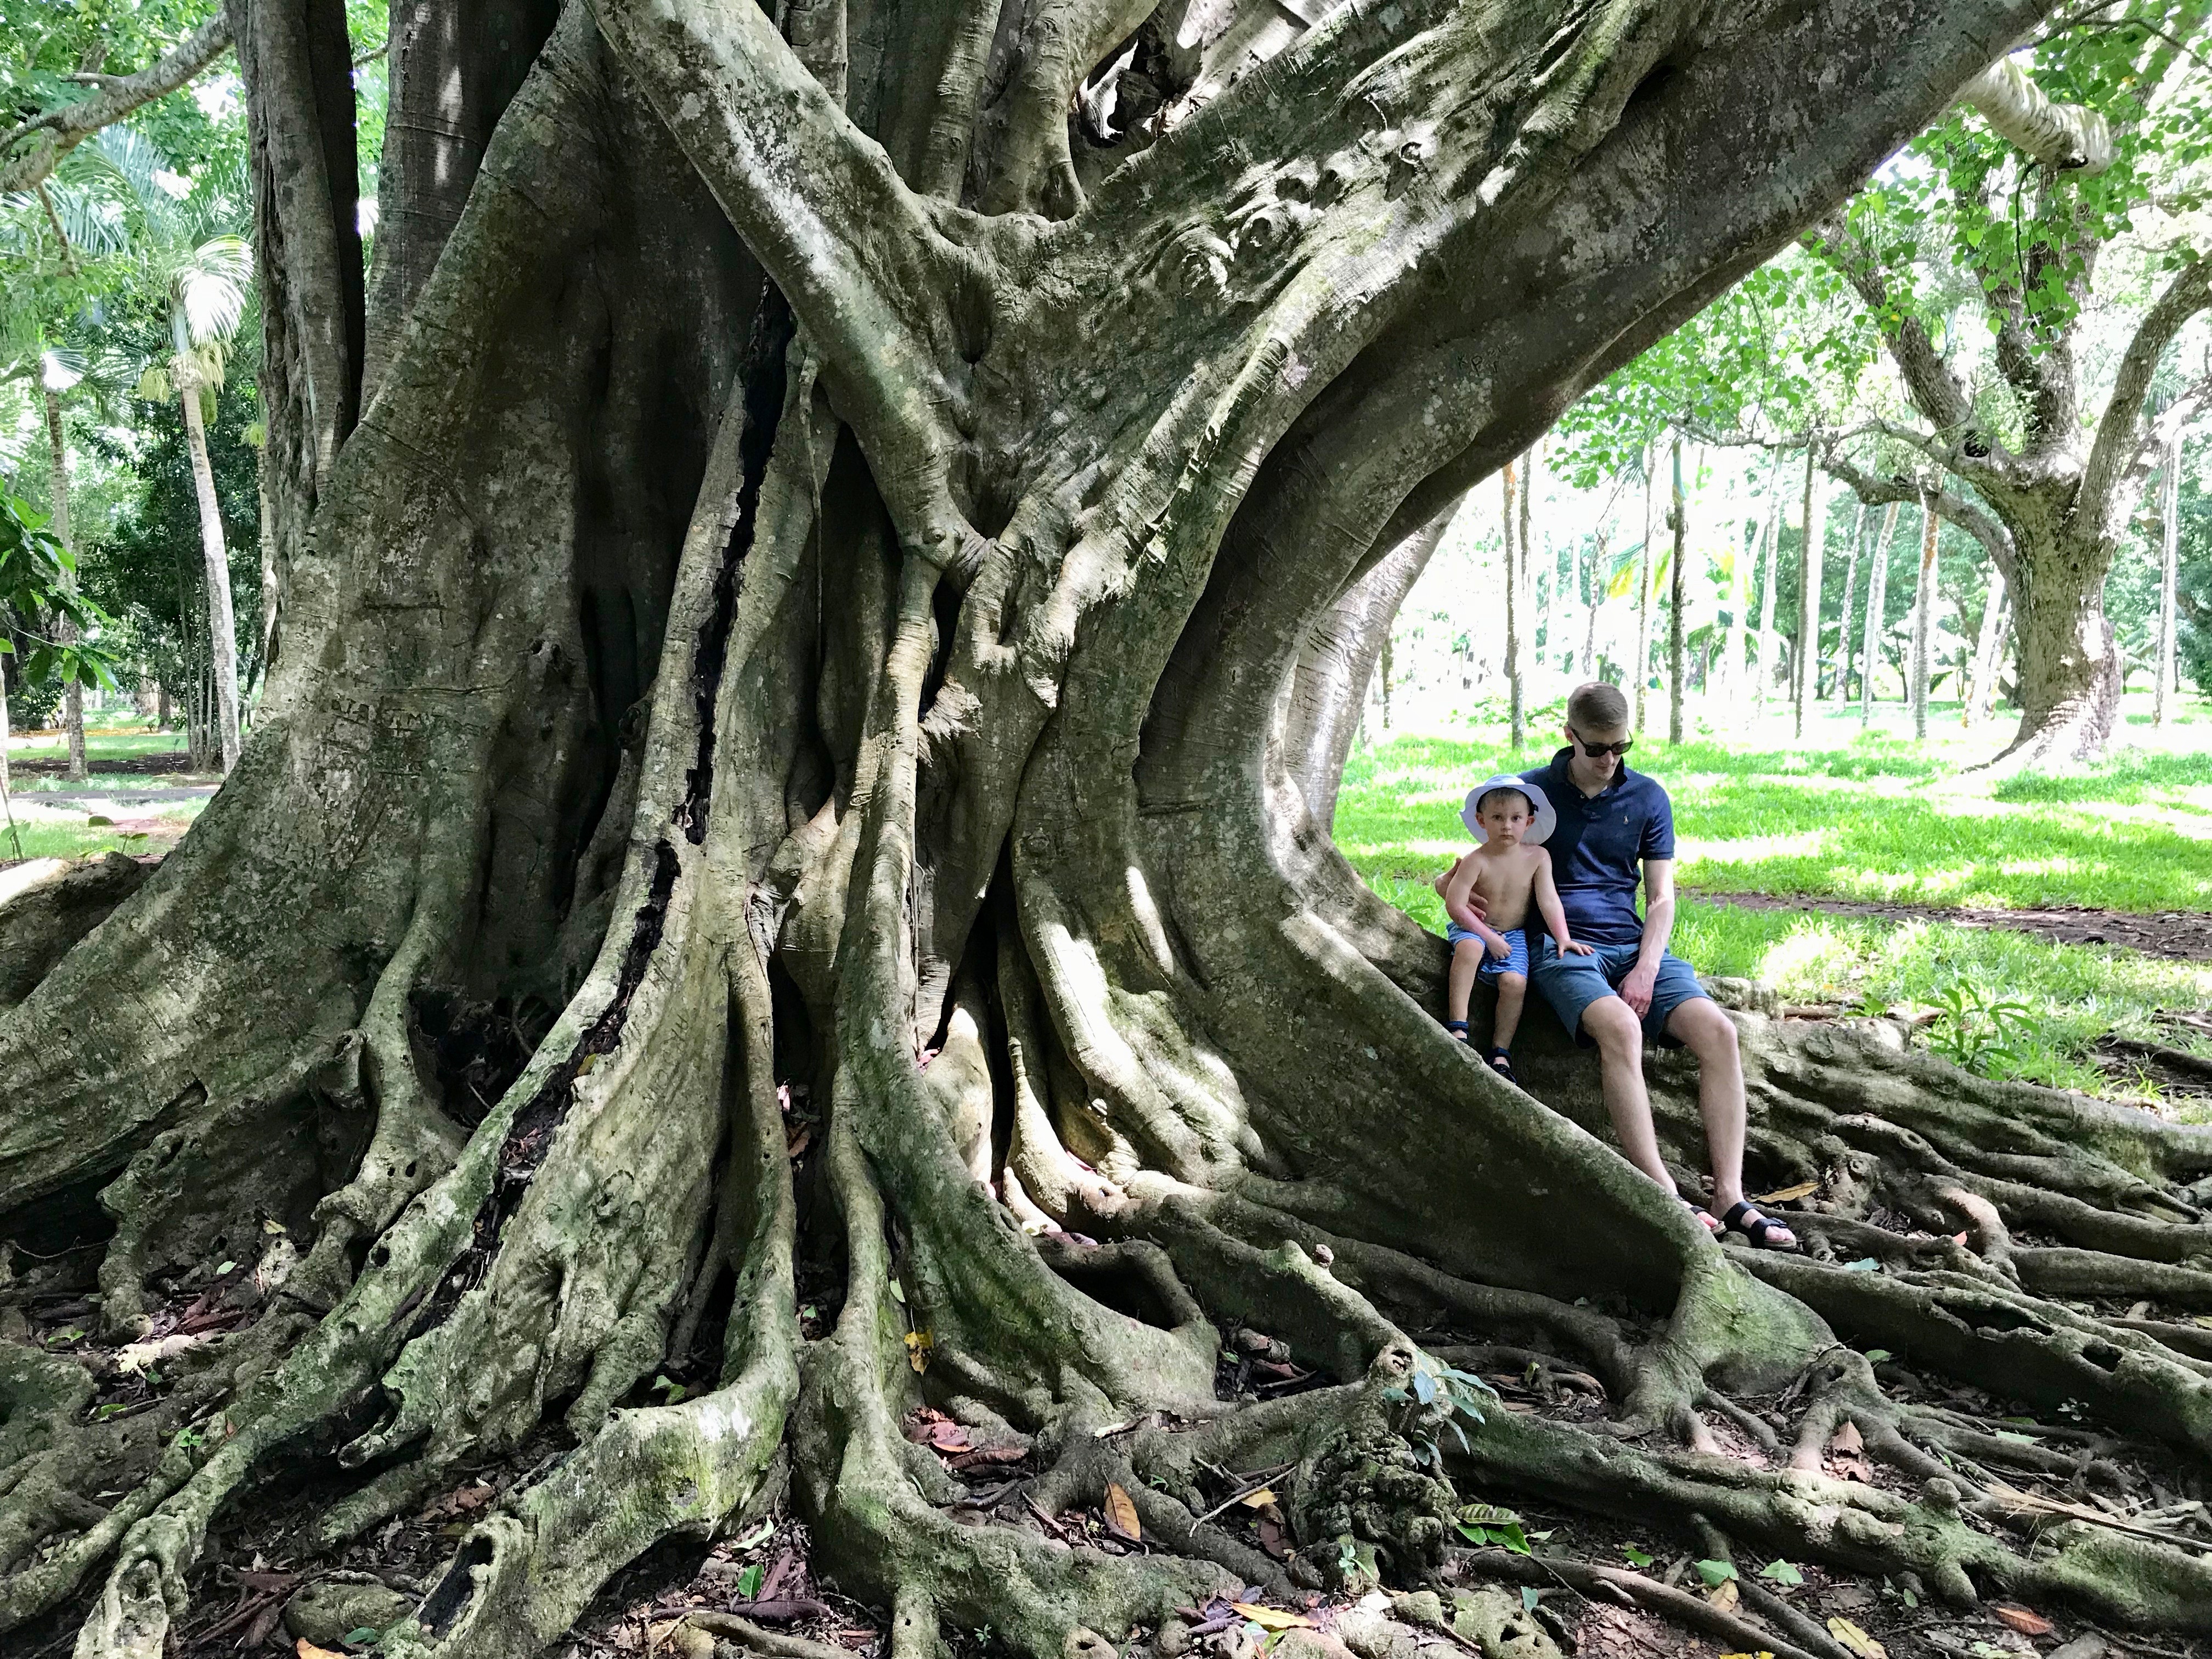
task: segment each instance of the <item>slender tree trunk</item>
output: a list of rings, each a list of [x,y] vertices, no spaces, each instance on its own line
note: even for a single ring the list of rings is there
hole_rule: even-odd
[[[1501,471],[1501,521],[1504,618],[1505,626],[1504,652],[1509,703],[1510,744],[1516,750],[1525,746],[1526,736],[1521,634],[1526,622],[1522,610],[1520,570],[1523,554],[1518,544],[1521,529],[1518,515],[1520,494],[1516,462],[1508,462]]]
[[[1656,468],[1659,452],[1656,439],[1645,450],[1644,465],[1645,488],[1643,539],[1638,555],[1632,712],[1634,729],[1639,735],[1644,731],[1650,653],[1650,617],[1652,580],[1652,544],[1656,533]]]
[[[1932,638],[1932,608],[1936,596],[1936,577],[1940,522],[1930,507],[1923,504],[1922,538],[1917,570],[1907,676],[1908,698],[1916,739],[1924,740],[1928,734]]]
[[[73,555],[76,550],[72,525],[70,469],[63,405],[58,392],[41,382],[45,417],[50,452],[53,533]],[[68,777],[79,781],[88,776],[82,686],[72,676],[64,692],[64,723],[67,739]],[[76,625],[64,618],[57,629],[57,637],[65,643],[76,640]]]
[[[1970,681],[1965,690],[1962,718],[1965,724],[1971,726],[1988,718],[1993,706],[1992,691],[2008,617],[2009,593],[2002,572],[1992,568],[1987,599],[1973,653]]]
[[[1607,526],[1602,521],[1595,531],[1589,556],[1583,635],[1577,678],[1581,682],[1589,682],[1596,674],[1598,621],[1604,597]]]
[[[1860,689],[1860,713],[1863,729],[1869,725],[1878,674],[1883,661],[1883,643],[1887,631],[1887,588],[1892,544],[1901,504],[1893,501],[1887,507],[1875,547],[1871,550],[1863,630]],[[1849,627],[1850,617],[1846,611],[1844,626]]]
[[[1778,451],[1774,458],[1770,477],[1759,602],[1759,659],[1753,701],[1753,714],[1762,716],[1769,693],[1778,680],[1779,643],[1775,632],[1778,569],[1778,547],[1782,515],[1784,461]]]
[[[1547,627],[1548,609],[1540,592],[1533,525],[1533,500],[1538,479],[1541,443],[1532,445],[1523,456],[1519,486],[1519,531],[1516,541],[1518,584],[1516,592],[1520,641],[1516,669],[1522,687],[1524,714],[1543,662],[1538,632]]]
[[[2178,570],[2179,537],[2179,507],[2183,437],[2177,428],[2163,458],[2158,501],[2161,541],[2160,580],[2154,726],[2166,726],[2177,690]]]
[[[198,386],[181,373],[179,393],[199,516],[206,584],[210,655],[214,691],[214,717],[222,771],[226,775],[237,765],[240,746],[235,634],[227,549],[206,443]]]
[[[1816,700],[1820,655],[1819,637],[1821,609],[1822,547],[1825,534],[1826,503],[1816,486],[1822,478],[1816,464],[1816,447],[1808,443],[1803,495],[1804,530],[1801,550],[1799,631],[1793,654],[1793,722],[1795,736],[1802,738],[1808,703]]]
[[[1668,738],[1671,744],[1682,743],[1685,731],[1685,706],[1687,692],[1685,634],[1686,600],[1686,508],[1683,468],[1683,440],[1678,433],[1673,444],[1669,520],[1672,532],[1668,653],[1670,700]]]
[[[1850,682],[1855,642],[1851,625],[1857,575],[1867,516],[1865,504],[1861,501],[1855,507],[1847,551],[1846,575],[1839,615],[1838,644],[1832,690],[1834,699],[1847,705],[1850,700]]]
[[[1733,704],[1739,701],[1748,688],[1747,679],[1750,611],[1754,584],[1753,568],[1757,550],[1757,520],[1755,516],[1748,519],[1734,538],[1729,582],[1730,622],[1727,635],[1723,674],[1723,695]]]

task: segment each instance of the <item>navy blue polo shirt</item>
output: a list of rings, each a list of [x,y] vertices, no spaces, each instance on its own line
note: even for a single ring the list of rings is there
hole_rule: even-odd
[[[1520,775],[1545,792],[1557,813],[1558,826],[1545,844],[1551,855],[1553,876],[1572,938],[1596,945],[1639,943],[1644,929],[1636,902],[1643,860],[1674,857],[1674,835],[1670,799],[1657,781],[1620,765],[1612,781],[1595,797],[1585,797],[1569,778],[1570,748],[1561,748],[1548,765]]]

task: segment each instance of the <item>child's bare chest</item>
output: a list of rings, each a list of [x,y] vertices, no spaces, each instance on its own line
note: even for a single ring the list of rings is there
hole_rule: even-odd
[[[1533,886],[1534,863],[1525,849],[1519,849],[1503,858],[1480,856],[1474,890],[1486,902],[1486,919],[1494,928],[1518,927],[1524,919]]]

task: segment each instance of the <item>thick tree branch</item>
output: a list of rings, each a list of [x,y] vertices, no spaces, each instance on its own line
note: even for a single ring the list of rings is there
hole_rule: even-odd
[[[1941,432],[1953,432],[1966,427],[1972,415],[1965,392],[1943,361],[1923,326],[1912,316],[1905,315],[1881,328],[1884,341],[1899,368],[1914,406]],[[1808,240],[1848,282],[1878,319],[1892,307],[1887,283],[1872,251],[1838,220],[1830,220],[1811,234]]]
[[[1048,0],[1039,8],[1001,105],[1008,125],[997,173],[981,204],[988,212],[1042,209],[1060,218],[1073,213],[1079,201],[1067,147],[1066,106],[1085,76],[1105,52],[1141,23],[1153,9],[1151,0]],[[1053,191],[1054,173],[1061,175],[1061,189]]]
[[[151,66],[130,76],[98,77],[100,88],[94,96],[24,122],[0,142],[0,195],[27,191],[46,179],[70,149],[96,131],[125,118],[138,108],[185,85],[231,46],[231,31],[228,15],[220,10]]]
[[[2123,357],[2083,476],[2078,507],[2088,522],[2101,522],[2118,483],[2138,448],[2143,405],[2160,359],[2185,323],[2212,303],[2212,258],[2201,258],[2181,271],[2159,297],[2137,329]]]
[[[955,319],[988,305],[977,258],[947,238],[923,200],[907,188],[880,146],[855,126],[757,6],[687,0],[599,0],[599,27],[789,304],[823,360],[823,373],[840,412],[853,426],[904,542],[941,568],[961,562],[975,538],[950,498],[945,477],[951,437],[966,401],[946,372],[963,343]]]
[[[2110,167],[2115,153],[2109,125],[2101,114],[2084,106],[2054,102],[2014,61],[2008,58],[1995,63],[1966,83],[1957,100],[1975,108],[1999,136],[2044,166],[2093,174]]]

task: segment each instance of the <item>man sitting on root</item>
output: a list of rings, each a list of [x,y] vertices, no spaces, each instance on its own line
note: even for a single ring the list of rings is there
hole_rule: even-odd
[[[1644,1041],[1689,1048],[1698,1062],[1700,1109],[1711,1158],[1714,1217],[1684,1199],[1705,1225],[1741,1232],[1757,1247],[1795,1249],[1796,1235],[1752,1206],[1741,1188],[1747,1106],[1735,1027],[1702,989],[1692,966],[1667,950],[1674,918],[1674,828],[1669,798],[1656,781],[1630,770],[1623,758],[1631,748],[1628,701],[1616,685],[1595,681],[1576,688],[1567,701],[1565,749],[1522,776],[1544,791],[1558,816],[1548,842],[1553,878],[1574,939],[1595,947],[1592,954],[1564,955],[1540,939],[1529,980],[1578,1042],[1598,1049],[1604,1099],[1617,1135],[1630,1160],[1671,1194],[1676,1186],[1660,1155],[1641,1063]],[[1641,918],[1635,908],[1639,863],[1646,903]]]

